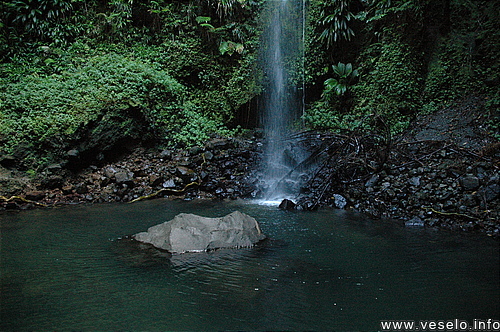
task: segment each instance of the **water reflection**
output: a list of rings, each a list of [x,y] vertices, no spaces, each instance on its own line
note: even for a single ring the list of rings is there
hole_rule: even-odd
[[[247,202],[176,202],[157,200],[133,205],[106,205],[42,211],[33,211],[1,216],[1,284],[0,330],[216,330],[227,329],[250,330],[376,330],[381,319],[450,319],[499,318],[499,254],[498,243],[488,238],[421,229],[409,229],[390,223],[369,221],[357,215],[340,211],[282,211],[273,206],[264,206]],[[225,215],[237,209],[255,217],[271,240],[254,248],[235,250],[219,250],[207,253],[174,255],[130,244],[124,236],[133,234],[170,219],[183,211],[211,217]]]

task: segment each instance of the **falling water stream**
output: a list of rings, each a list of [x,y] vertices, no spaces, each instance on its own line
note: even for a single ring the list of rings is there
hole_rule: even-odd
[[[267,192],[267,199],[279,199],[293,194],[294,184],[282,181],[292,168],[301,158],[300,151],[286,140],[293,130],[293,125],[299,118],[303,110],[304,94],[303,79],[305,12],[304,1],[290,0],[268,1],[267,23],[264,30],[262,46],[263,50],[261,54],[264,72],[266,77],[265,101],[262,116],[262,120],[267,141],[264,160],[264,181],[268,187]]]

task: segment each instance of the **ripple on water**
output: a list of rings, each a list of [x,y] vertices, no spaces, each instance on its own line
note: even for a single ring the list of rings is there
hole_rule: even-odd
[[[436,319],[494,317],[499,315],[499,245],[487,238],[435,232],[408,230],[391,224],[372,221],[337,211],[320,211],[309,213],[298,211],[281,211],[277,207],[238,202],[203,204],[153,201],[129,205],[111,205],[31,212],[11,216],[13,220],[2,220],[2,250],[0,269],[1,313],[0,330],[215,330],[376,330],[380,319]],[[255,217],[270,240],[253,248],[174,255],[138,245],[132,246],[123,235],[136,233],[185,211],[213,217],[223,215],[238,209]]]

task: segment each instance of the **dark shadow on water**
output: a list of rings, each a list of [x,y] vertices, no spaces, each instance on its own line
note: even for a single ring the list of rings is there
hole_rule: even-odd
[[[167,251],[158,249],[151,245],[139,242],[128,236],[126,236],[112,241],[111,249],[118,260],[131,267],[145,267],[143,268],[158,266],[165,266],[170,267],[172,254]]]
[[[212,265],[222,261],[235,260],[268,259],[274,255],[279,255],[280,249],[287,247],[288,243],[282,240],[275,240],[267,238],[261,241],[251,248],[226,248],[202,252],[191,253],[173,254],[165,250],[158,249],[152,245],[137,241],[130,236],[125,236],[111,241],[111,249],[118,261],[122,262],[129,267],[146,268],[157,267],[163,267],[174,268],[180,271],[195,266]]]

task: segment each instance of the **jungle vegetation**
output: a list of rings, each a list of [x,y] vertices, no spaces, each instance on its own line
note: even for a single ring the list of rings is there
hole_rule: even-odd
[[[11,156],[26,168],[63,160],[70,151],[95,151],[139,142],[184,147],[198,145],[217,135],[228,136],[240,134],[246,129],[258,126],[259,97],[263,88],[257,63],[262,25],[259,17],[267,0],[13,0],[0,2],[0,156]],[[402,131],[417,114],[437,110],[472,94],[485,97],[484,113],[490,120],[491,130],[498,130],[499,84],[499,1],[454,0],[306,0],[307,11],[305,64],[306,110],[298,126],[302,128],[336,130],[350,127],[368,114],[382,115],[394,133]]]

